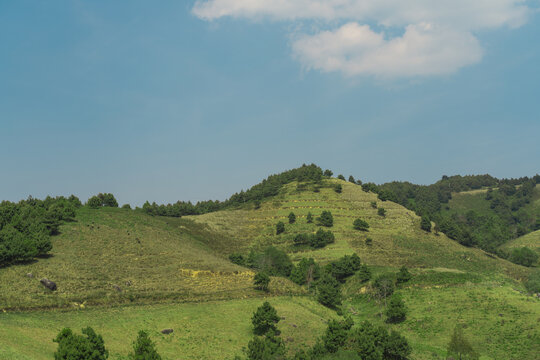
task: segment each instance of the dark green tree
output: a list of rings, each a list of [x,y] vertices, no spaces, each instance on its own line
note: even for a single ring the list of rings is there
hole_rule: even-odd
[[[74,334],[69,328],[64,328],[53,341],[58,343],[58,348],[54,355],[55,360],[104,360],[108,358],[108,352],[105,348],[103,340],[101,336],[96,334],[92,328],[88,327],[82,330],[82,332],[86,336]]]
[[[457,324],[454,329],[453,333],[447,347],[447,352],[448,356],[453,356],[457,360],[475,360],[479,359],[479,355],[475,351],[470,343],[464,335],[462,327]]]
[[[333,173],[331,170],[327,169],[324,172],[324,176],[327,177],[332,177]]]
[[[377,277],[372,284],[374,292],[374,296],[380,301],[384,301],[386,306],[386,299],[394,293],[395,287],[394,278],[392,274],[386,273],[387,274],[382,274]]]
[[[131,208],[130,204],[124,204],[123,206],[122,204],[122,209],[126,209],[131,210]]]
[[[279,221],[276,225],[276,235],[278,235],[284,232],[285,230],[285,224],[281,221]]]
[[[359,269],[357,272],[357,277],[361,283],[363,283],[368,281],[371,279],[371,275],[372,275],[371,271],[366,264],[361,264]]]
[[[326,349],[330,353],[335,353],[339,348],[343,346],[348,337],[349,331],[354,323],[349,317],[346,321],[331,320],[328,324],[326,331],[322,338],[322,341]]]
[[[359,219],[355,219],[353,223],[353,226],[355,230],[364,231],[368,231],[369,229],[369,224],[365,221],[361,219],[357,218]]]
[[[348,179],[348,181],[354,184],[356,184],[355,178],[351,175],[350,175]]]
[[[341,292],[340,288],[339,283],[334,277],[326,273],[323,273],[317,284],[317,300],[322,304],[330,308],[336,308],[340,305],[342,301],[341,296]]]
[[[398,323],[404,321],[406,317],[407,310],[405,305],[400,295],[398,294],[393,294],[390,298],[385,312],[386,318],[387,323]]]
[[[256,335],[262,335],[266,334],[271,330],[273,334],[277,331],[276,325],[280,319],[275,308],[271,306],[269,302],[264,302],[255,312],[252,317],[253,330]]]
[[[386,339],[384,345],[383,358],[386,360],[407,360],[412,351],[411,348],[406,339],[397,332],[392,330]]]
[[[308,212],[307,217],[306,216],[307,223],[313,223],[313,216],[311,212]]]
[[[339,174],[337,178],[341,180],[345,180],[345,177],[341,174]]]
[[[248,360],[285,360],[285,347],[281,339],[273,334],[268,333],[266,336],[260,337],[256,336],[249,342],[246,350],[245,350]]]
[[[335,192],[338,193],[342,193],[342,185],[340,184],[336,184],[334,187]]]
[[[289,224],[291,224],[295,223],[296,219],[296,215],[292,212],[290,212],[290,215],[289,213],[288,218]]]
[[[268,291],[268,287],[270,282],[270,278],[269,275],[263,272],[258,272],[254,277],[254,285],[255,289],[264,291]]]
[[[88,207],[95,209],[102,207],[102,200],[97,196],[92,196],[92,197],[88,199],[87,204]]]
[[[157,352],[154,342],[150,338],[147,332],[142,330],[138,332],[138,336],[136,340],[133,344],[133,351],[129,355],[129,360],[161,360],[161,356]]]
[[[523,247],[519,248],[514,248],[509,256],[509,260],[514,263],[517,264],[529,267],[533,266],[537,262],[539,257],[537,253],[527,247]]]
[[[381,207],[382,208],[378,208],[378,215],[382,217],[385,217],[386,215],[386,211],[385,209]]]
[[[294,282],[300,285],[308,284],[308,288],[312,282],[320,277],[320,268],[318,264],[312,259],[303,258],[291,271],[290,279]]]
[[[402,284],[408,282],[412,277],[406,266],[402,266],[397,274],[396,279],[397,284]]]
[[[328,227],[332,227],[333,225],[333,217],[330,211],[325,210],[324,212],[323,210],[320,216],[317,220],[318,221],[318,225]]]
[[[375,209],[377,209],[377,202],[375,201],[373,201],[370,203],[372,208]]]
[[[531,273],[525,283],[525,286],[527,290],[531,293],[540,293],[540,270],[536,270],[535,272]]]
[[[421,218],[421,229],[427,232],[431,232],[431,222],[428,216],[424,215]]]
[[[234,253],[229,255],[229,260],[233,263],[241,266],[245,266],[246,264],[245,260],[243,255],[238,253]]]

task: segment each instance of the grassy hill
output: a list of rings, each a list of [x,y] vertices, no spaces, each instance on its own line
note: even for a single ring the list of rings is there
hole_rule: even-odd
[[[344,181],[334,179],[326,180],[327,186],[322,188],[295,183],[288,184],[281,191],[279,195],[262,203],[259,209],[255,209],[251,206],[243,209],[222,211],[185,218],[207,227],[209,232],[224,234],[235,241],[216,245],[216,250],[224,254],[236,252],[246,253],[252,248],[261,248],[271,244],[279,247],[290,253],[292,258],[298,260],[303,257],[313,257],[316,261],[327,262],[355,251],[369,265],[398,267],[402,266],[430,268],[438,267],[485,273],[504,273],[517,278],[527,275],[527,270],[479,250],[462,246],[442,234],[429,233],[420,229],[420,218],[411,211],[394,202],[378,200],[376,194],[362,191],[360,186]],[[297,250],[292,242],[295,235],[302,232],[316,232],[317,224],[307,224],[306,217],[310,211],[316,218],[324,210],[330,210],[334,218],[334,226],[330,229],[336,235],[336,242],[324,248],[315,250],[305,249]],[[369,222],[370,227],[368,232],[354,230],[352,224],[357,217]],[[286,232],[275,236],[275,224],[279,221],[286,223]],[[385,217],[378,215],[378,210],[372,206],[373,202],[387,211]],[[288,214],[294,212],[298,220],[293,224],[288,224]],[[337,193],[332,189],[335,184],[342,184],[342,193]],[[372,245],[366,245],[367,237],[372,238]]]
[[[540,230],[533,232],[512,240],[506,244],[501,247],[504,249],[510,249],[518,247],[527,247],[540,253]]]
[[[85,326],[91,326],[104,337],[113,357],[127,353],[137,330],[148,329],[165,359],[174,359],[181,353],[187,359],[224,359],[239,354],[250,338],[250,316],[266,295],[285,319],[280,322],[280,329],[290,351],[312,344],[325,329],[325,321],[338,315],[313,301],[304,289],[283,278],[272,278],[269,295],[252,289],[253,271],[230,263],[228,255],[235,252],[246,254],[251,250],[273,245],[285,250],[295,261],[307,256],[324,263],[355,252],[375,273],[394,272],[402,265],[408,266],[415,278],[400,290],[410,313],[404,323],[391,326],[407,337],[413,348],[413,359],[423,360],[443,358],[447,343],[455,323],[464,324],[484,359],[533,359],[538,352],[540,308],[538,300],[524,294],[522,285],[517,280],[527,276],[530,270],[475,249],[463,247],[443,234],[428,233],[420,229],[420,218],[400,205],[378,200],[376,194],[364,192],[359,185],[331,178],[320,185],[293,182],[284,186],[277,196],[263,200],[258,207],[250,202],[238,208],[182,218],[154,217],[135,210],[104,208],[97,210],[80,208],[75,221],[63,225],[59,236],[54,237],[51,257],[0,269],[0,358],[17,359],[50,359],[56,346],[51,340],[62,327],[69,326],[78,331]],[[370,286],[353,277],[344,286],[343,311],[358,322],[365,319],[384,325],[380,315],[382,308],[369,296]],[[317,231],[317,225],[305,222],[309,211],[316,217],[324,210],[330,210],[334,217],[335,242],[321,249],[297,248],[292,242],[297,233]],[[48,292],[38,282],[44,276],[58,283],[58,291]],[[368,232],[354,230],[352,223],[357,217],[365,220],[371,225]],[[279,220],[287,223],[284,234],[275,235],[275,225]],[[159,330],[170,327],[176,330],[172,336],[160,335]],[[296,214],[296,223],[288,224],[288,216],[291,211]],[[387,211],[385,217],[377,214],[381,206]],[[342,186],[341,194],[334,190],[336,183]],[[371,245],[365,244],[368,237],[372,239]]]
[[[210,300],[257,296],[257,292],[252,289],[252,272],[233,264],[202,241],[220,243],[219,235],[208,234],[203,228],[183,219],[173,218],[151,217],[141,212],[123,209],[103,208],[98,210],[80,208],[77,215],[77,221],[66,224],[61,229],[61,235],[54,237],[52,256],[27,264],[22,264],[0,269],[0,309],[13,309],[67,307],[78,307],[82,304],[89,305],[101,305],[138,302],[183,301]],[[271,288],[297,293],[302,291],[284,279],[275,279],[276,286]],[[54,292],[47,291],[39,282],[43,277],[57,282],[58,290]]]

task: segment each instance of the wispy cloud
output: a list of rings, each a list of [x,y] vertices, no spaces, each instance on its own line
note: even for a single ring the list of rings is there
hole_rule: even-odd
[[[197,0],[193,8],[193,13],[200,18],[208,21],[224,17],[256,19],[266,18],[275,21],[291,21],[322,20],[327,26],[340,22],[345,24],[332,29],[322,30],[313,34],[299,34],[292,43],[294,55],[306,68],[330,72],[341,72],[349,76],[362,75],[375,75],[387,77],[405,77],[447,74],[481,61],[484,50],[473,33],[503,27],[518,27],[526,23],[530,11],[524,0],[411,0],[407,1],[397,0]],[[403,30],[400,36],[388,37],[387,33],[394,33],[397,28]],[[366,24],[374,24],[382,29],[378,33]]]

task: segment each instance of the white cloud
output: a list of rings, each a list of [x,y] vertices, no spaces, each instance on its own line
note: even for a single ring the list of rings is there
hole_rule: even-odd
[[[193,8],[193,13],[200,18],[208,21],[223,17],[236,17],[252,19],[266,18],[277,21],[321,20],[327,23],[348,22],[339,28],[310,35],[301,35],[292,43],[295,56],[305,67],[327,71],[339,71],[349,75],[372,74],[384,76],[410,76],[446,74],[481,61],[483,51],[473,32],[503,27],[518,27],[526,23],[529,12],[524,0],[311,0],[197,0]],[[366,23],[376,24],[384,29],[404,29],[404,35],[388,39],[383,32],[375,33]]]
[[[482,57],[482,49],[476,38],[468,33],[446,29],[440,29],[430,24],[408,25],[403,36],[386,40],[383,35],[372,31],[369,26],[351,22],[334,31],[324,31],[312,36],[303,36],[293,43],[293,51],[295,55],[306,67],[330,72],[339,71],[351,76],[363,74],[368,74],[386,77],[420,76],[452,73],[464,66],[474,64],[480,61]]]

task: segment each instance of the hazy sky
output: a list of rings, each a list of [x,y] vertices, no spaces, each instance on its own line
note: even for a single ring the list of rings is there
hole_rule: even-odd
[[[444,175],[489,173],[498,177],[516,177],[540,173],[540,1],[505,0],[409,0],[319,0],[83,1],[0,1],[0,199],[18,200],[31,195],[38,197],[75,193],[84,200],[96,192],[113,192],[121,203],[141,204],[145,200],[164,202],[225,198],[256,183],[267,176],[308,162],[368,181],[407,180],[418,183],[432,183]]]

